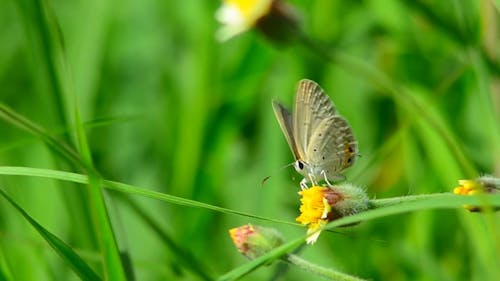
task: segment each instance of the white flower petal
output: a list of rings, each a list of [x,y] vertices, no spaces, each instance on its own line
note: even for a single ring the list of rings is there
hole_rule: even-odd
[[[240,10],[239,10],[237,6],[228,4],[225,4],[219,8],[216,12],[216,18],[220,23],[230,25],[239,25],[243,23],[244,21],[243,17]]]

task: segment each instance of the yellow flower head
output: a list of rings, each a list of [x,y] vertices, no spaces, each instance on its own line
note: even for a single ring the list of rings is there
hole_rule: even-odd
[[[300,207],[301,214],[296,220],[304,225],[313,224],[317,223],[318,221],[326,219],[328,214],[331,210],[331,207],[326,198],[326,193],[330,191],[330,189],[326,187],[316,186],[311,187],[311,188],[300,191],[299,193],[302,197],[300,200],[302,204]]]
[[[453,193],[457,195],[474,195],[486,193],[498,193],[500,189],[500,179],[490,176],[483,176],[474,180],[464,179],[458,181],[459,185],[453,189]],[[481,207],[477,206],[469,205],[464,205],[463,207],[468,210],[472,212],[477,212],[481,211]]]
[[[482,185],[478,182],[474,180],[459,180],[459,186],[455,188],[454,187],[453,193],[457,195],[473,195],[481,193],[483,189]]]
[[[327,194],[332,190],[326,187],[315,186],[301,191],[299,193],[302,197],[300,200],[302,204],[300,208],[301,215],[295,219],[303,225],[308,225],[308,229],[307,234],[311,234],[306,240],[308,244],[313,244],[317,239],[320,233],[320,229],[328,222],[328,215],[332,209],[326,198]]]
[[[317,239],[323,226],[329,222],[342,217],[358,213],[369,208],[369,201],[364,191],[358,187],[348,183],[346,184],[329,187],[316,186],[303,190],[299,192],[301,204],[300,209],[301,214],[295,220],[308,227],[307,235],[308,233],[307,244],[313,244]]]

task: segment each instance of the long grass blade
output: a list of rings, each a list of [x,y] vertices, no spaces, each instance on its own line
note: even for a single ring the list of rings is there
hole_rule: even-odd
[[[102,183],[104,188],[134,195],[138,195],[178,205],[206,209],[222,213],[238,215],[261,220],[291,225],[299,225],[299,224],[281,220],[260,216],[245,212],[238,211],[221,207],[214,205],[201,202],[167,194],[151,190],[144,188],[126,184],[113,181],[104,180]],[[26,167],[12,167],[0,166],[0,175],[6,175],[29,176],[47,178],[71,182],[83,184],[89,184],[88,176],[80,174],[55,170]]]
[[[71,266],[72,270],[83,280],[102,280],[82,258],[68,245],[62,240],[55,235],[50,232],[41,225],[35,220],[21,207],[14,201],[0,188],[0,194],[30,223],[60,257]]]
[[[130,197],[123,193],[116,193],[116,197],[120,200],[125,203],[145,222],[170,250],[172,254],[176,257],[176,260],[188,270],[192,271],[195,274],[202,280],[214,280],[208,273],[207,267],[190,252],[188,248],[184,248],[175,242],[171,235],[166,232],[159,223]]]
[[[126,275],[125,270],[121,261],[120,253],[109,216],[105,200],[102,193],[101,186],[102,179],[94,167],[90,151],[84,129],[83,124],[80,119],[80,115],[76,103],[76,96],[74,109],[78,143],[88,175],[89,194],[91,207],[94,211],[93,216],[95,227],[99,232],[99,237],[101,249],[103,250],[105,270],[106,276],[111,280],[126,280]]]

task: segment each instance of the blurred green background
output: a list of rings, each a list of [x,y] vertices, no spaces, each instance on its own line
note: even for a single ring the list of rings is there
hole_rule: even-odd
[[[316,80],[332,98],[340,113],[348,119],[359,142],[361,157],[345,174],[350,182],[365,187],[371,198],[451,191],[460,179],[500,173],[500,95],[499,2],[484,0],[289,1],[300,15],[303,31],[329,50],[355,57],[383,73],[400,92],[391,92],[360,71],[329,61],[298,42],[277,46],[254,30],[223,43],[215,40],[217,1],[60,1],[0,0],[0,102],[60,139],[74,144],[74,96],[85,126],[96,169],[104,178],[236,210],[292,222],[298,217],[300,176],[291,168],[281,168],[294,160],[272,112],[271,101],[276,98],[291,107],[298,80],[305,78]],[[472,214],[462,210],[429,210],[369,221],[341,231],[348,234],[323,233],[316,245],[303,249],[300,255],[313,262],[372,280],[487,280],[498,275],[500,260],[499,215]],[[288,240],[304,234],[305,228],[264,221],[107,191],[105,197],[119,249],[127,255],[136,280],[200,280],[214,278],[246,262],[233,246],[227,229],[251,222],[279,229]],[[85,186],[41,178],[0,176],[0,187],[43,226],[66,242],[103,277],[96,230],[92,224]],[[0,269],[7,280],[74,280],[79,278],[13,207],[0,198]],[[79,172],[36,137],[1,119],[0,165],[34,167]],[[292,267],[285,270],[277,264],[260,268],[242,279],[247,280],[309,280],[317,278]],[[43,28],[46,22],[59,29]],[[264,187],[260,181],[271,174]]]

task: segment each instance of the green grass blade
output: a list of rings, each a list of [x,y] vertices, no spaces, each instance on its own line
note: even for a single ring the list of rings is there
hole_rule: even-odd
[[[56,18],[47,2],[39,0],[32,3],[22,2],[22,9],[27,12],[30,11],[35,16],[37,25],[33,25],[31,21],[27,20],[28,24],[34,29],[34,36],[38,37],[41,41],[41,51],[50,86],[49,92],[53,93],[56,102],[58,117],[65,125],[69,127],[70,119],[66,117],[73,111],[73,117],[75,121],[79,151],[82,157],[82,161],[73,161],[79,164],[83,164],[85,170],[89,175],[89,187],[88,191],[90,199],[88,203],[93,211],[91,215],[94,226],[98,233],[98,239],[105,258],[105,274],[112,280],[125,280],[125,275],[120,256],[101,190],[100,177],[93,167],[92,160],[83,127],[78,111],[75,92],[70,75],[66,59],[62,34]],[[68,107],[66,101],[73,101],[73,107]],[[67,142],[71,141],[70,135],[65,134]],[[73,108],[74,110],[65,110],[69,108]]]
[[[72,121],[68,104],[69,98],[74,91],[72,87],[72,75],[67,67],[65,39],[63,37],[63,29],[59,24],[50,1],[40,0],[22,0],[14,2],[18,5],[21,16],[21,21],[24,26],[27,41],[26,52],[27,57],[31,62],[31,76],[35,84],[34,91],[30,94],[42,97],[46,102],[46,108],[41,110],[47,117],[48,124],[57,127],[70,128]],[[75,223],[73,230],[75,232],[74,236],[85,248],[96,248],[97,235],[91,220],[91,208],[86,199],[86,190],[74,190],[72,194],[64,193],[67,212]],[[27,125],[26,130],[31,132],[35,131],[35,135],[41,138],[51,149],[64,156],[69,162],[69,166],[74,169],[80,171],[84,168],[80,159],[74,148],[74,143],[69,131],[63,131],[56,138],[52,137],[47,138],[47,133]],[[65,163],[55,161],[55,166],[66,167]],[[39,109],[39,104],[35,108]]]
[[[0,280],[10,280],[4,272],[2,268],[0,268]]]
[[[7,264],[3,253],[1,247],[0,250],[0,280],[6,280],[4,281],[13,280],[8,264]]]
[[[171,251],[181,265],[185,266],[186,269],[191,271],[203,280],[213,280],[213,278],[209,275],[205,265],[199,260],[187,249],[177,244],[174,240],[153,217],[149,214],[131,198],[122,193],[116,193],[117,198],[127,204],[135,213],[138,216],[146,223]]]
[[[35,78],[40,79],[39,83],[45,87],[41,90],[46,92],[49,98],[54,98],[53,102],[57,110],[55,110],[57,121],[65,125],[69,125],[69,121],[65,112],[65,85],[66,81],[63,76],[64,71],[62,63],[63,61],[63,41],[60,28],[47,2],[42,0],[24,0],[17,2],[23,15],[24,22],[29,38],[34,46],[31,51],[41,65],[42,73],[37,73]],[[69,142],[71,139],[69,134],[65,134],[64,139]]]
[[[55,235],[50,232],[42,226],[36,221],[23,209],[16,203],[0,188],[0,194],[23,216],[37,231],[49,244],[52,248],[64,261],[68,263],[76,274],[83,280],[102,280],[81,257],[69,246]]]
[[[222,213],[237,215],[266,221],[292,225],[298,225],[300,224],[290,222],[256,215],[248,213],[225,208],[197,201],[150,190],[146,188],[138,187],[113,181],[103,180],[103,184],[105,188],[129,194],[142,196],[178,205],[198,208],[202,208]],[[8,175],[27,176],[47,178],[71,182],[83,184],[88,184],[88,176],[80,174],[55,170],[26,167],[14,167],[0,166],[0,175]]]
[[[250,261],[247,263],[230,271],[225,274],[220,276],[217,280],[222,281],[236,280],[242,277],[256,269],[273,261],[280,258],[284,255],[292,251],[301,245],[305,242],[305,235],[304,237],[298,238],[284,244],[270,252],[255,259]]]
[[[465,204],[478,204],[493,207],[500,207],[500,195],[466,196],[459,196],[449,193],[433,193],[435,194],[416,195],[373,200],[371,201],[376,210],[382,209],[386,210],[384,214],[389,215],[413,211],[429,209],[460,208]],[[259,216],[248,213],[233,210],[193,200],[158,192],[144,188],[108,180],[103,180],[102,183],[105,188],[129,194],[142,196],[178,205],[206,209],[223,213],[237,215],[279,223],[292,224],[288,222]],[[0,175],[41,177],[84,184],[88,184],[88,177],[80,174],[55,170],[26,167],[16,167],[0,166]],[[369,211],[353,216],[343,218],[332,223],[333,227],[345,224],[356,222],[360,217],[363,219],[371,219],[380,217],[381,216],[364,215],[373,211]],[[394,210],[386,208],[404,204],[404,208]],[[343,223],[337,224],[338,221]]]
[[[101,184],[102,180],[99,174],[94,168],[90,151],[84,129],[76,103],[76,96],[75,98],[75,107],[74,107],[76,127],[79,149],[83,159],[88,175],[88,189],[90,200],[89,202],[93,211],[92,215],[95,228],[99,233],[99,241],[101,249],[103,250],[105,271],[107,278],[111,280],[126,280],[125,270],[121,261],[120,253],[118,247],[107,209],[105,200],[102,193]]]
[[[16,127],[17,127],[39,138],[48,145],[49,148],[61,155],[73,164],[81,167],[81,163],[80,156],[71,147],[61,140],[58,139],[50,134],[38,125],[25,117],[17,113],[4,104],[0,103],[0,118]]]

